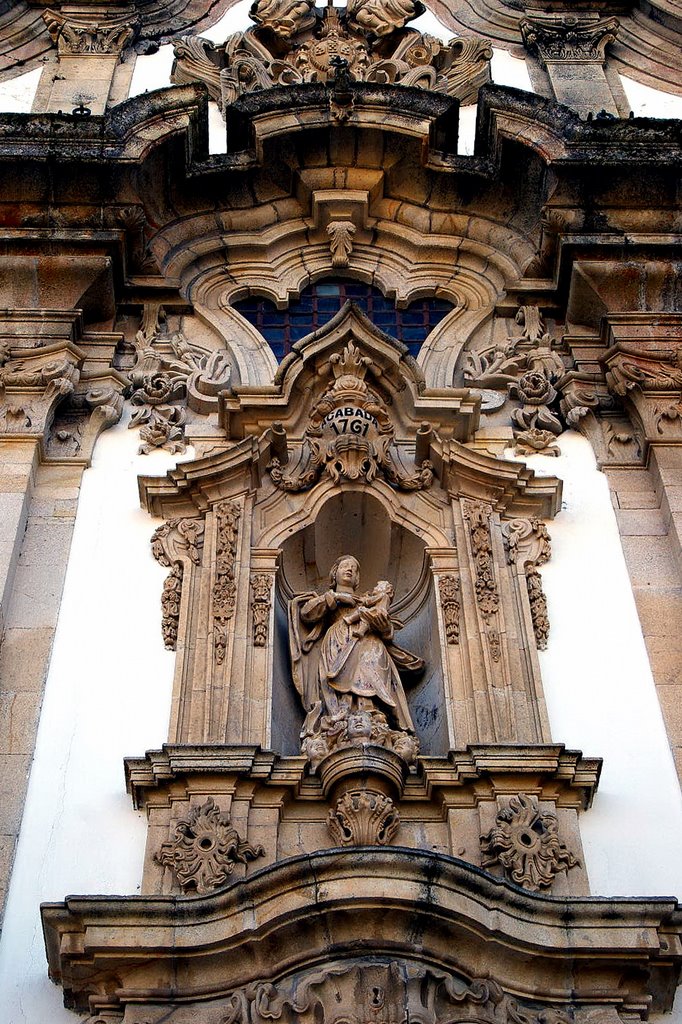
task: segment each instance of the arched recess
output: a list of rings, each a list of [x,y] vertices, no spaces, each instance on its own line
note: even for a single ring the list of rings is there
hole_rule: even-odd
[[[433,498],[420,495],[410,508],[399,504],[389,487],[319,486],[317,495],[302,499],[298,512],[283,518],[276,529],[258,538],[261,546],[281,550],[275,605],[271,732],[273,749],[284,755],[298,755],[297,737],[303,720],[303,710],[292,684],[288,648],[287,606],[292,595],[304,592],[325,592],[330,568],[341,553],[355,555],[361,566],[361,591],[370,591],[379,579],[389,579],[396,591],[391,610],[403,625],[396,639],[400,645],[424,658],[428,666],[423,676],[407,689],[408,700],[423,754],[443,754],[449,747],[447,713],[442,660],[438,637],[433,625],[437,613],[429,549],[448,547],[446,532],[433,525]]]

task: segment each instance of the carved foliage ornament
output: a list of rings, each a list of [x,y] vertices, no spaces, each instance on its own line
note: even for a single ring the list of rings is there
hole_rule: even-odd
[[[517,453],[526,455],[538,452],[548,455],[560,455],[559,449],[552,443],[565,428],[552,408],[559,394],[554,385],[566,373],[563,361],[556,351],[537,306],[521,305],[516,313],[515,322],[522,330],[501,344],[496,341],[479,349],[473,348],[466,353],[464,367],[465,382],[483,388],[505,389],[511,399],[516,400],[520,405],[510,413],[515,431]]]
[[[291,492],[309,489],[324,472],[336,483],[344,480],[372,482],[379,473],[392,487],[407,491],[421,490],[430,487],[433,480],[433,466],[426,458],[412,473],[405,473],[398,466],[392,454],[394,428],[385,405],[377,394],[369,388],[365,378],[373,364],[370,358],[361,355],[359,349],[350,341],[341,354],[333,354],[328,362],[335,380],[312,408],[305,433],[301,466],[297,472],[288,474],[283,471],[280,459],[275,456],[267,467],[273,482],[280,489]]]
[[[184,428],[186,420],[186,404],[203,412],[202,395],[216,400],[220,391],[228,388],[231,377],[231,366],[227,352],[220,350],[208,352],[190,344],[180,331],[170,331],[162,307],[150,303],[145,309],[143,324],[135,339],[136,361],[130,375],[132,391],[130,400],[133,410],[129,428],[140,427],[140,454],[148,454],[157,449],[164,449],[174,454],[185,451],[186,446]]]
[[[579,864],[578,860],[559,838],[557,816],[550,812],[540,813],[537,798],[521,793],[510,799],[509,806],[498,813],[495,826],[485,835],[479,837],[483,854],[482,867],[501,864],[507,876],[514,882],[531,891],[546,890],[550,888],[558,871],[565,871]]]
[[[48,9],[42,15],[53,43],[57,45],[59,54],[80,55],[91,55],[120,54],[135,38],[139,25],[138,21],[114,22],[110,19],[100,23],[82,18],[67,17],[55,11]]]
[[[438,581],[440,600],[444,623],[447,643],[453,645],[459,643],[460,631],[460,579],[451,574],[439,576]]]
[[[186,819],[178,821],[173,839],[163,843],[155,858],[161,864],[172,869],[184,893],[195,890],[198,895],[206,894],[226,882],[237,862],[247,863],[264,854],[263,846],[253,846],[241,839],[238,833],[231,825],[229,815],[222,813],[210,796],[203,805],[193,808]]]
[[[339,846],[362,845],[388,845],[398,830],[400,823],[399,813],[392,799],[381,793],[365,789],[347,791],[338,802],[334,810],[330,810],[327,823],[332,838]]]
[[[468,102],[474,99],[481,84],[489,80],[489,62],[493,52],[488,44],[472,38],[456,38],[447,43],[405,27],[424,10],[418,0],[350,0],[346,8],[337,8],[330,5],[318,12],[314,0],[256,0],[249,14],[257,26],[229,37],[220,47],[198,37],[185,37],[176,44],[173,80],[180,84],[199,80],[206,84],[213,99],[224,109],[243,94],[275,86],[315,82],[335,82],[338,92],[339,78],[383,84],[398,84],[438,91]]]
[[[267,645],[271,605],[271,597],[274,575],[266,572],[252,573],[251,579],[252,599],[251,605],[253,625],[253,642],[255,647],[263,647]]]
[[[224,501],[215,508],[216,524],[216,552],[215,575],[213,587],[213,609],[215,658],[218,665],[223,665],[227,646],[228,632],[228,623],[234,613],[236,597],[235,565],[236,561],[239,522],[241,510],[234,502]]]
[[[546,525],[537,518],[528,520],[519,518],[504,524],[503,530],[507,545],[509,563],[520,567],[524,570],[533,627],[538,650],[546,650],[550,627],[546,600],[538,567],[547,563],[551,555],[551,544]]]

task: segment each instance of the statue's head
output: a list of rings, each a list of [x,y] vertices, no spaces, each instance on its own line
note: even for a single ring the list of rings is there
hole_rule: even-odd
[[[255,0],[250,11],[250,16],[260,27],[269,29],[278,37],[285,40],[290,40],[294,35],[314,26],[316,20],[315,11],[315,0]]]
[[[342,555],[335,562],[331,568],[329,576],[330,583],[333,588],[338,586],[355,591],[359,585],[360,577],[360,566],[358,561],[353,555]]]

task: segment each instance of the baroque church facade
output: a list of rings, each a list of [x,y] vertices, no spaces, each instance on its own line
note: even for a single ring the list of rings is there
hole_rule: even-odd
[[[682,914],[682,288],[680,244],[681,10],[669,0],[433,0],[354,0],[321,8],[307,0],[68,2],[13,0],[0,6],[0,507],[0,744],[0,1024],[618,1024],[681,1020]]]

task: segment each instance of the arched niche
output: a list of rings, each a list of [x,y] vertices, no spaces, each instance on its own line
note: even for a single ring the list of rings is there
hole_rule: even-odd
[[[405,687],[422,754],[443,754],[448,748],[446,704],[435,598],[427,542],[415,531],[393,517],[389,507],[367,488],[335,490],[322,504],[314,516],[282,542],[275,607],[275,634],[272,693],[272,746],[278,752],[289,756],[300,753],[299,734],[303,718],[303,710],[291,678],[287,616],[288,603],[293,595],[309,591],[323,592],[329,585],[329,569],[341,554],[351,554],[358,559],[361,569],[360,592],[372,590],[378,579],[388,579],[396,588],[391,610],[404,626],[396,634],[396,643],[425,659],[426,667],[420,679]]]

